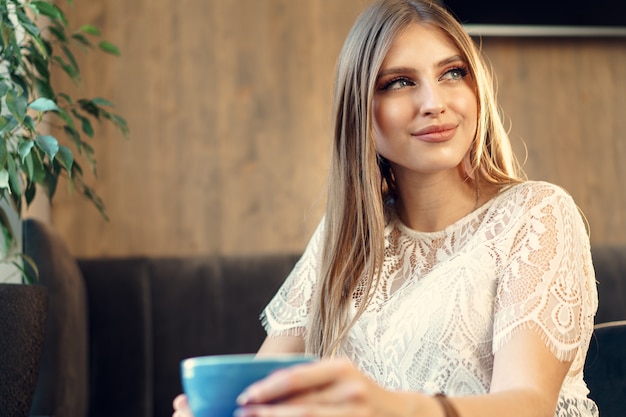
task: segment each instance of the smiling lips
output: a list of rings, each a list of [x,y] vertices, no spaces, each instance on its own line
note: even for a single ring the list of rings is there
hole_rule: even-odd
[[[436,143],[443,142],[447,141],[453,138],[456,132],[458,126],[453,124],[443,124],[441,125],[434,125],[428,126],[413,133],[412,132],[412,136],[419,140],[426,142]]]

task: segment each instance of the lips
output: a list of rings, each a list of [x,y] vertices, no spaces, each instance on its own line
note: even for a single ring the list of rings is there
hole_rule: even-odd
[[[412,133],[412,136],[419,140],[427,142],[438,143],[447,141],[453,138],[457,131],[458,125],[452,124],[443,124],[439,125],[432,125],[421,129],[416,132]]]

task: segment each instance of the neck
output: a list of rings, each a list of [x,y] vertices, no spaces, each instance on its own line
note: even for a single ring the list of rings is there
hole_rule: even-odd
[[[480,197],[480,189],[475,181],[462,177],[456,172],[440,173],[436,175],[408,179],[396,176],[396,185],[399,196],[397,203],[397,209],[398,215],[404,224],[414,230],[426,232],[440,231],[467,215],[478,207],[484,199]]]

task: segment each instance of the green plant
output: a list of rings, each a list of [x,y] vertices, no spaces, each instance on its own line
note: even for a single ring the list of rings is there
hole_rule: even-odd
[[[76,98],[67,93],[55,91],[52,79],[57,74],[68,77],[78,86],[81,81],[81,74],[74,52],[85,53],[94,48],[115,55],[119,55],[118,47],[106,41],[91,42],[100,36],[99,28],[88,24],[75,28],[71,27],[62,9],[49,0],[0,0],[0,202],[6,203],[0,209],[0,227],[5,242],[0,248],[0,258],[21,268],[21,248],[16,248],[16,240],[6,212],[7,208],[15,210],[19,219],[25,205],[30,205],[36,194],[38,184],[52,200],[60,177],[66,178],[70,190],[75,190],[89,199],[106,219],[108,219],[102,200],[85,181],[79,160],[87,163],[95,177],[96,161],[93,148],[89,142],[95,135],[94,121],[111,122],[124,136],[128,135],[127,122],[120,116],[112,112],[112,103],[102,98]],[[66,0],[69,6],[73,6],[73,0]]]

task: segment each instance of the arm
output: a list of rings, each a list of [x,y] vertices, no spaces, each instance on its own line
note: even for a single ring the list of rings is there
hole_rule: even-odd
[[[455,398],[452,400],[462,417],[482,416],[538,416],[553,417],[555,412],[560,389],[572,361],[563,362],[557,359],[534,330],[520,330],[495,355],[492,383],[490,393],[483,396]]]
[[[245,392],[241,417],[250,417],[307,415],[316,416],[329,412],[333,415],[350,417],[364,413],[372,416],[389,417],[444,417],[442,408],[432,397],[419,393],[396,392],[386,391],[359,372],[347,360],[333,359],[280,371],[268,378],[252,386]],[[520,330],[495,355],[492,387],[489,394],[454,398],[449,399],[461,417],[499,417],[503,416],[536,417],[553,417],[561,385],[571,363],[559,361],[547,347],[538,334],[531,330]],[[267,404],[285,397],[289,398],[272,405]]]

